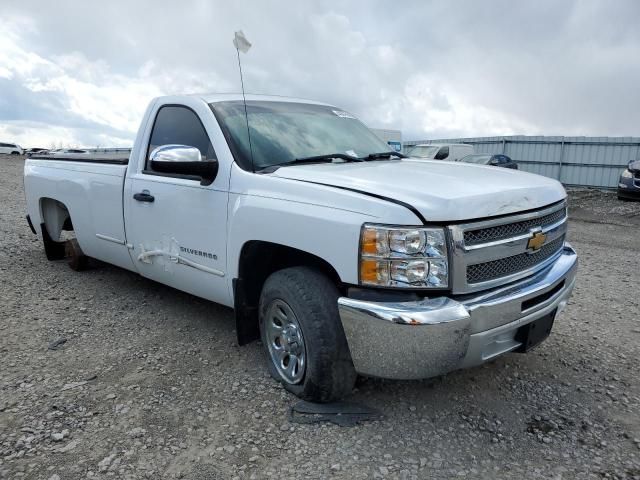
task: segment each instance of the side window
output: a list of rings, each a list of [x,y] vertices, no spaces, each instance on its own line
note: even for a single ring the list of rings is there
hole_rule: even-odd
[[[172,144],[184,145],[198,148],[205,159],[211,160],[216,158],[213,147],[204,127],[201,122],[196,113],[187,107],[179,106],[164,106],[158,111],[151,134],[147,152],[147,160],[146,169],[151,171],[151,166],[148,160],[149,156],[154,149],[160,146]]]
[[[440,149],[434,158],[437,160],[442,160],[446,159],[449,155],[449,147],[445,146],[440,148]]]

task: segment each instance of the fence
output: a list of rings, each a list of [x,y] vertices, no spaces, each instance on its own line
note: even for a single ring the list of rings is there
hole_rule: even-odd
[[[408,141],[403,144],[404,149],[418,144],[441,143],[464,143],[474,145],[475,153],[503,153],[517,162],[522,170],[542,175],[560,180],[563,184],[573,186],[584,186],[604,188],[613,188],[617,186],[619,174],[628,164],[630,160],[640,159],[640,137],[567,137],[545,136],[505,136],[501,137],[486,137],[447,139],[424,141]]]

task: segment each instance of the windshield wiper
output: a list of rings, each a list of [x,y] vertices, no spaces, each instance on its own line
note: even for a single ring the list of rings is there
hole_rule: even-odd
[[[334,153],[307,157],[297,158],[293,160],[277,164],[271,165],[260,170],[263,173],[270,173],[276,170],[280,167],[300,164],[315,163],[330,162],[335,159],[340,159],[346,162],[360,162],[379,159],[387,159],[393,156],[400,158],[407,158],[407,156],[399,152],[393,151],[373,153],[363,157],[354,157],[354,156],[342,153]]]
[[[314,156],[299,158],[285,162],[271,165],[259,170],[262,173],[271,173],[281,167],[302,164],[317,163],[330,162],[334,159],[340,159],[346,162],[364,162],[363,158],[353,156],[341,153],[332,153],[334,154],[329,154]]]
[[[297,158],[291,162],[288,162],[288,164],[299,163],[309,163],[327,161],[335,159],[340,159],[346,161],[364,161],[363,158],[353,156],[341,153],[334,153],[330,154],[326,154],[322,155],[299,158]]]
[[[395,156],[399,158],[407,158],[407,156],[399,152],[393,151],[388,151],[386,152],[372,153],[363,158],[366,160],[374,160],[379,159],[390,158],[393,156]]]

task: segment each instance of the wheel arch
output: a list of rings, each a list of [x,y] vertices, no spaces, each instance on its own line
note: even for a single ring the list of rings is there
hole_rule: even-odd
[[[259,338],[258,307],[261,292],[266,279],[273,273],[282,269],[297,266],[306,266],[316,269],[328,277],[341,291],[344,287],[337,270],[328,262],[320,257],[309,252],[285,245],[262,240],[253,240],[245,242],[240,252],[237,277],[233,279],[233,292],[237,339],[239,344],[243,345]]]
[[[39,206],[41,223],[46,229],[47,233],[52,241],[59,242],[62,231],[69,231],[73,230],[73,226],[69,210],[63,202],[49,197],[41,197],[39,200]]]

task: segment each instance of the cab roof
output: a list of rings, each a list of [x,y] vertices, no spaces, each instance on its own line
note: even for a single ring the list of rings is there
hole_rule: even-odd
[[[275,95],[254,94],[248,93],[245,96],[247,101],[274,101],[296,103],[301,103],[322,105],[331,106],[330,104],[307,99]],[[206,93],[204,94],[198,94],[188,95],[198,97],[208,103],[214,103],[226,101],[240,101],[244,99],[242,93]]]

